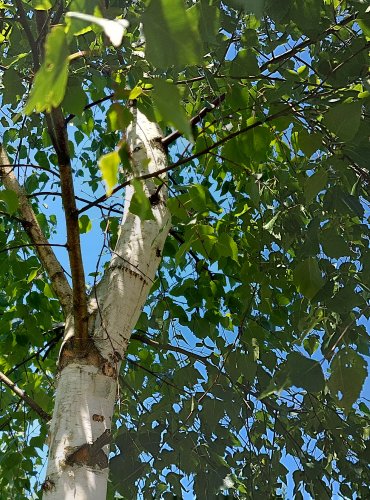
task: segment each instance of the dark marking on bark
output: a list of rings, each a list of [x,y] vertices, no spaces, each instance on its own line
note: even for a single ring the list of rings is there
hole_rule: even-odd
[[[142,281],[147,285],[149,284],[145,277],[141,272],[137,270],[137,271],[128,266],[124,264],[116,263],[116,264],[109,266],[109,270],[119,269],[129,273],[132,276],[139,278],[141,282]]]
[[[76,450],[69,455],[66,459],[66,464],[71,466],[76,465],[86,465],[92,467],[96,467],[103,469],[108,467],[108,458],[106,454],[102,449],[104,445],[109,445],[111,441],[111,433],[110,429],[106,429],[94,442],[90,444],[86,443],[81,446]]]
[[[122,361],[123,357],[122,356],[118,351],[114,351],[112,358],[115,363],[117,363],[121,361]],[[128,342],[127,343],[128,345]]]
[[[87,349],[84,353],[76,349],[76,342],[75,337],[71,337],[71,338],[67,340],[63,346],[59,357],[59,361],[58,366],[60,371],[68,365],[74,362],[77,362],[82,365],[92,365],[98,368],[102,365],[105,361],[96,347],[92,338],[88,339]]]
[[[157,148],[164,152],[165,152],[165,149],[162,142],[163,137],[158,136],[150,140],[149,143],[152,147]]]
[[[161,251],[158,247],[156,250],[156,257],[159,257],[157,258],[161,257]]]
[[[47,476],[44,482],[41,487],[42,491],[46,492],[55,490],[55,485],[54,481],[53,481],[48,477]]]
[[[117,372],[116,367],[109,362],[107,361],[106,361],[102,364],[101,368],[103,375],[108,376],[106,377],[116,378]]]
[[[149,197],[149,201],[152,207],[153,206],[157,206],[161,201],[160,195],[159,194],[159,190],[157,190]]]
[[[103,415],[93,414],[92,416],[92,420],[96,422],[103,422],[105,419]]]

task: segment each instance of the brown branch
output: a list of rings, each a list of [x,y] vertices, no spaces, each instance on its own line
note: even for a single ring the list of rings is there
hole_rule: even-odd
[[[338,27],[342,27],[353,21],[357,18],[357,13],[355,13],[341,20],[340,22],[329,28],[328,28],[314,39],[309,38],[299,43],[291,49],[277,56],[273,57],[264,63],[260,68],[261,72],[266,70],[271,64],[275,64],[286,60],[294,56],[298,52],[311,45],[315,44],[319,41],[327,36],[327,35],[335,33]]]
[[[112,93],[88,104],[83,108],[83,111],[87,110],[108,100],[113,98],[115,94],[113,93]],[[77,115],[73,114],[69,114],[65,119],[65,125],[66,125]]]
[[[158,349],[163,349],[167,351],[172,351],[177,352],[186,356],[191,357],[203,363],[209,362],[208,357],[199,355],[195,353],[189,351],[183,348],[169,344],[164,344],[153,340],[146,336],[136,333],[131,334],[131,339],[139,341],[147,345],[149,345]]]
[[[37,165],[30,163],[14,163],[12,164],[7,164],[9,165],[4,164],[1,166],[5,167],[20,168],[25,168],[30,167],[36,169],[45,170],[43,171],[49,172],[58,177],[59,177],[59,173],[56,171],[55,171],[49,167],[45,167],[38,165]]]
[[[215,108],[219,106],[224,100],[227,94],[222,94],[212,101],[209,106],[204,106],[199,113],[190,119],[190,123],[191,127],[195,126],[197,124],[211,111]],[[166,148],[177,139],[183,135],[180,131],[176,130],[162,139],[162,145]]]
[[[51,281],[51,286],[63,309],[65,316],[70,312],[72,305],[72,292],[61,265],[55,255],[50,244],[44,235],[31,205],[28,200],[26,192],[19,183],[10,164],[9,159],[5,150],[0,143],[0,179],[6,188],[15,192],[19,202],[19,210],[22,216],[21,222],[25,231],[36,249],[39,258]]]
[[[61,247],[66,248],[66,244],[52,244],[48,242],[48,243],[37,243],[24,244],[12,245],[4,248],[0,250],[0,253],[2,253],[10,250],[23,248],[34,247],[45,247],[43,246],[52,247]],[[19,221],[23,223],[22,219]]]
[[[29,43],[35,68],[38,69],[40,65],[39,58],[38,50],[36,41],[34,38],[29,25],[29,19],[24,9],[22,0],[15,0],[15,2],[19,16],[19,19]]]
[[[46,412],[31,398],[27,395],[25,391],[21,389],[14,383],[2,372],[0,372],[0,381],[4,383],[8,387],[18,396],[31,408],[44,420],[48,421],[51,420],[51,416]]]
[[[79,355],[85,354],[88,341],[88,321],[87,298],[85,290],[85,278],[80,241],[80,235],[77,210],[68,141],[64,117],[59,107],[52,110],[51,113],[46,115],[48,131],[57,155],[60,177],[60,181],[63,207],[65,214],[67,237],[67,248],[69,259],[72,278],[73,310],[74,324],[76,344]]]

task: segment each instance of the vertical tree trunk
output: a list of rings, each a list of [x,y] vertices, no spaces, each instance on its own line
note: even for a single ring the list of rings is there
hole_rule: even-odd
[[[161,180],[160,189],[151,178],[144,181],[144,191],[152,203],[153,220],[142,220],[128,211],[134,188],[128,186],[126,190],[124,211],[118,239],[109,267],[102,281],[97,287],[91,301],[90,333],[91,337],[88,355],[80,360],[69,356],[69,340],[73,335],[73,319],[69,318],[66,324],[66,334],[61,351],[54,412],[50,427],[49,454],[46,480],[44,484],[44,499],[73,500],[93,499],[102,500],[106,497],[108,473],[108,458],[110,435],[117,389],[117,376],[133,330],[151,287],[160,261],[163,247],[170,225],[170,218],[166,205],[167,192],[165,176],[156,174],[168,164],[161,142],[161,132],[158,126],[150,121],[136,109],[132,109],[134,120],[127,132],[128,145],[133,161],[134,177],[149,174]]]

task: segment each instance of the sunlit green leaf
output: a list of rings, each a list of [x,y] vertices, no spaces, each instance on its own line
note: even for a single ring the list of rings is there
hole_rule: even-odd
[[[51,31],[46,38],[45,47],[45,60],[36,75],[33,84],[30,95],[25,107],[25,114],[31,114],[34,110],[39,113],[43,111],[50,112],[52,108],[57,107],[62,101],[64,96],[67,83],[69,62],[68,59],[68,49],[65,32],[63,26],[56,26]]]
[[[184,133],[187,138],[191,139],[192,135],[189,120],[180,104],[180,95],[176,86],[159,79],[153,81],[153,86],[154,88],[152,92],[154,105],[158,110],[160,118],[172,125],[180,131]]]
[[[202,47],[197,27],[198,22],[196,9],[186,9],[183,0],[151,0],[151,1],[143,16],[144,30],[147,44],[146,53],[149,61],[155,66],[162,68],[173,65],[184,66],[198,64],[202,62]]]
[[[114,151],[104,155],[100,158],[98,163],[103,179],[106,184],[106,190],[107,196],[110,196],[114,187],[117,183],[120,160],[119,151]]]
[[[92,228],[92,223],[89,217],[85,214],[83,214],[79,219],[79,225],[80,233],[85,233],[89,232]]]
[[[19,201],[17,195],[14,191],[7,189],[0,191],[0,200],[1,200],[5,203],[6,209],[9,214],[14,214],[17,210],[19,205]]]

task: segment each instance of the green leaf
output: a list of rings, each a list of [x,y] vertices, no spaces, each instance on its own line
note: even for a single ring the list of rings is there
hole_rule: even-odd
[[[85,233],[89,232],[92,228],[92,224],[90,219],[87,215],[83,214],[79,219],[79,229],[80,233]]]
[[[34,9],[39,10],[49,10],[52,6],[52,4],[50,0],[31,0],[31,4]]]
[[[309,299],[312,299],[320,289],[321,289],[325,282],[322,277],[321,272],[316,259],[312,257],[310,257],[297,265],[293,272],[293,280],[299,292]]]
[[[303,153],[309,158],[318,150],[322,148],[322,138],[319,134],[311,133],[311,134],[304,130],[299,132],[299,146]]]
[[[343,142],[350,141],[356,134],[360,126],[361,116],[361,109],[362,105],[361,102],[353,102],[351,103],[342,103],[332,108],[324,115],[323,124]]]
[[[50,283],[45,283],[43,292],[46,297],[49,298],[54,298],[54,294],[49,284]]]
[[[120,160],[119,151],[114,151],[100,157],[98,164],[103,178],[106,184],[106,192],[107,196],[110,196],[114,187],[117,183],[118,179],[118,175]]]
[[[180,100],[181,100],[178,88],[174,85],[160,79],[156,80],[153,80],[153,89],[152,93],[154,105],[158,110],[161,118],[165,121],[175,126],[179,131],[184,133],[187,138],[192,140],[192,135],[189,120],[183,108],[180,104]]]
[[[256,75],[259,73],[259,68],[256,55],[249,49],[241,49],[237,54],[237,55],[231,64],[231,68],[230,72],[231,76],[236,77],[246,77]]]
[[[29,283],[33,281],[36,276],[40,273],[40,268],[34,268],[30,273],[27,279],[27,283]]]
[[[320,23],[321,18],[320,15],[322,0],[294,0],[290,14],[292,19],[302,31],[305,34],[310,37],[314,37],[322,31]]]
[[[108,130],[113,131],[120,130],[124,131],[131,122],[133,118],[132,114],[129,110],[118,103],[113,103],[110,107],[107,112],[107,116]]]
[[[144,93],[143,88],[140,86],[136,86],[130,91],[129,95],[129,99],[132,100],[136,99],[141,95]]]
[[[62,106],[64,111],[75,115],[80,115],[83,111],[85,107],[88,103],[88,99],[86,93],[81,86],[80,82],[76,79],[70,78],[64,98],[62,102]]]
[[[2,83],[4,87],[2,90],[3,101],[4,105],[6,103],[16,104],[20,101],[23,96],[25,92],[25,88],[22,82],[22,79],[18,73],[13,69],[9,67],[4,73],[2,77]]]
[[[304,192],[305,198],[308,203],[312,201],[320,191],[321,191],[327,186],[328,175],[326,170],[320,170],[312,175],[306,179],[304,186]]]
[[[7,210],[9,214],[14,214],[17,210],[19,206],[19,202],[18,198],[16,194],[13,190],[6,189],[0,191],[0,200],[1,200],[5,203],[6,207]]]
[[[216,243],[216,248],[218,252],[221,256],[230,257],[236,262],[238,262],[238,249],[237,245],[233,239],[229,234],[225,233],[221,233],[218,238],[217,245]]]
[[[172,65],[181,67],[189,65],[193,65],[202,63],[202,46],[198,30],[197,10],[193,8],[189,9],[185,9],[183,0],[152,0],[142,17],[146,42],[146,55],[149,61],[155,66],[161,68],[166,68]]]
[[[39,113],[44,111],[49,112],[56,107],[62,102],[67,84],[69,63],[68,58],[68,49],[65,32],[63,26],[57,26],[52,28],[45,41],[45,59],[42,65],[36,74],[29,98],[24,109],[26,114],[31,114],[34,110]]]
[[[327,228],[320,232],[319,236],[320,242],[326,255],[332,258],[338,259],[347,255],[350,255],[350,250],[348,245],[342,236],[340,236],[335,228]]]
[[[193,184],[189,190],[189,201],[186,208],[191,208],[196,210],[199,212],[212,211],[216,213],[219,211],[219,207],[214,200],[209,191],[206,187],[200,184]]]
[[[263,16],[265,5],[266,0],[240,0],[241,7],[239,8],[243,8],[246,10],[244,11],[255,13],[256,17],[260,18]]]
[[[283,370],[284,374],[283,378],[286,376],[289,381],[289,384],[302,388],[309,392],[320,392],[325,387],[325,381],[321,366],[319,362],[310,359],[297,352],[292,352],[287,356],[287,360]]]
[[[149,200],[143,188],[143,182],[134,178],[131,182],[134,187],[135,191],[132,197],[129,210],[131,213],[136,215],[142,220],[155,220],[154,218]]]
[[[242,139],[245,145],[245,154],[251,158],[256,161],[260,161],[267,157],[268,152],[268,148],[272,138],[269,128],[260,125],[255,127],[244,134]],[[247,121],[247,126],[251,125],[256,121],[253,117]]]
[[[363,357],[360,356],[357,352],[349,348],[336,354],[331,363],[331,374],[328,385],[332,394],[337,400],[338,404],[348,412],[359,396],[367,374],[367,365]]]

